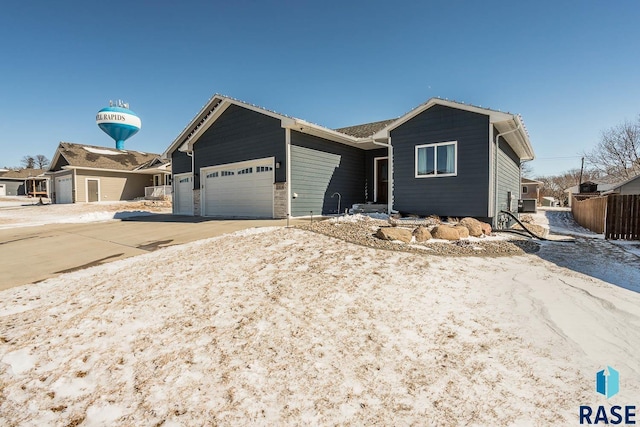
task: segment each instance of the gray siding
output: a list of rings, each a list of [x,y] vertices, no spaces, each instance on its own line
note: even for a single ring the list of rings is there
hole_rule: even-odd
[[[176,150],[171,154],[171,162],[172,174],[179,174],[184,173],[191,172],[192,163],[192,159],[187,153]]]
[[[341,193],[341,211],[365,200],[365,152],[360,149],[329,141],[313,136],[292,131],[291,136],[291,193],[297,193],[298,197],[292,200],[291,216],[308,216],[312,211],[314,215],[337,213],[338,197],[332,198],[334,192]]]
[[[366,202],[373,202],[375,196],[374,191],[375,171],[374,173],[375,163],[375,157],[388,157],[388,152],[387,148],[380,148],[382,149],[370,150],[365,151],[365,157],[366,161],[365,165],[366,187]]]
[[[10,195],[14,196],[19,195],[26,195],[24,181],[4,180],[0,179],[0,184],[5,184],[6,195]]]
[[[640,177],[620,187],[620,194],[623,195],[636,195],[640,194]]]
[[[497,193],[498,211],[503,210],[508,210],[508,192],[512,192],[512,200],[511,211],[517,211],[517,203],[520,193],[520,162],[518,157],[508,144],[500,137],[498,155],[497,182]]]
[[[391,142],[393,146],[394,160],[393,176],[394,182],[394,209],[407,213],[445,216],[486,218],[488,214],[489,184],[489,117],[484,115],[443,106],[436,105],[391,131]],[[457,141],[457,176],[449,177],[415,178],[415,146],[446,141]]]
[[[286,153],[285,130],[281,126],[281,120],[232,104],[198,140],[194,146],[194,188],[200,188],[199,175],[199,168],[275,156],[275,162],[281,162],[281,167],[276,169],[275,178],[276,182],[286,182]]]

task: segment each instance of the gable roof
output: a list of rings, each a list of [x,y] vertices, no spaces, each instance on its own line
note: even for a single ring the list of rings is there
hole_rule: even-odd
[[[543,184],[543,182],[535,180],[533,180],[528,178],[522,177],[521,180],[521,184]]]
[[[191,151],[194,143],[232,104],[281,120],[282,127],[317,136],[337,142],[362,148],[367,148],[365,143],[369,142],[369,148],[377,147],[368,140],[364,140],[307,121],[280,113],[221,94],[215,94],[185,128],[180,133],[162,154],[163,159],[168,158],[175,150],[186,151]]]
[[[636,180],[640,179],[640,174],[638,174],[624,181],[620,182],[616,184],[613,184],[611,190],[616,190],[622,187],[623,186],[628,184]]]
[[[438,105],[476,113],[485,115],[489,117],[489,122],[494,125],[499,133],[519,157],[522,160],[533,160],[535,157],[528,133],[520,116],[514,114],[491,109],[487,108],[439,98],[431,98],[426,102],[408,112],[379,131],[370,137],[373,139],[379,139],[389,138],[391,131],[423,112],[436,105]]]
[[[103,169],[115,171],[135,171],[144,169],[148,169],[151,165],[155,165],[154,161],[159,161],[159,154],[141,152],[132,150],[119,150],[112,148],[65,142],[61,141],[51,162],[51,170],[66,168],[72,168]],[[61,158],[67,163],[60,168],[56,167]]]
[[[0,179],[23,180],[31,177],[35,177],[43,174],[46,171],[43,169],[24,168],[26,169],[14,170],[0,171]]]
[[[499,133],[511,147],[521,160],[532,160],[534,156],[528,134],[520,116],[499,111],[437,98],[433,98],[402,116],[396,119],[385,120],[353,126],[345,127],[334,130],[293,117],[279,113],[223,95],[215,94],[163,153],[161,158],[166,159],[176,150],[185,151],[191,151],[198,139],[230,105],[237,105],[281,120],[282,127],[320,137],[337,142],[365,149],[380,148],[378,142],[385,142],[389,140],[390,131],[424,111],[436,105],[441,105],[487,115]]]
[[[594,180],[590,180],[582,182],[582,184],[594,184],[598,186],[596,188],[598,192],[610,191],[619,185],[606,182],[600,179],[596,179]],[[579,185],[575,185],[564,190],[565,193],[579,193]]]

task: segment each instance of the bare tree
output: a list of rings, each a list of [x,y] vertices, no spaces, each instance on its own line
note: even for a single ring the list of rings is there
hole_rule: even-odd
[[[640,173],[640,115],[635,122],[625,122],[602,132],[600,141],[596,147],[590,152],[586,154],[587,162],[601,173],[623,179],[628,179]]]
[[[34,157],[29,155],[25,156],[21,159],[21,164],[24,168],[31,169],[35,168],[35,164],[36,162]]]
[[[570,170],[558,175],[537,177],[536,180],[543,182],[543,185],[541,189],[541,195],[553,197],[558,200],[563,204],[567,202],[567,195],[564,191],[569,188],[580,184],[580,169],[572,169]],[[587,169],[583,171],[582,178],[582,182],[596,180],[599,176],[599,172],[591,169]]]
[[[35,156],[35,164],[37,165],[38,169],[43,169],[47,167],[50,163],[49,159],[45,156],[41,154],[39,154]]]

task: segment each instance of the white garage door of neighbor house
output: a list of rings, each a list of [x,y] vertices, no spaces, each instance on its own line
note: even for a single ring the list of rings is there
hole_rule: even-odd
[[[174,213],[178,215],[193,215],[193,178],[191,174],[187,175],[176,175],[174,181],[174,192],[173,199]]]
[[[0,184],[0,196],[6,196],[6,188],[5,184]]]
[[[268,218],[273,218],[273,209],[274,159],[269,157],[264,159],[240,162],[201,169],[201,180],[203,184],[203,216],[209,216]]]
[[[67,204],[73,202],[72,195],[72,176],[68,176],[64,177],[56,178],[55,179],[56,203],[61,204]]]

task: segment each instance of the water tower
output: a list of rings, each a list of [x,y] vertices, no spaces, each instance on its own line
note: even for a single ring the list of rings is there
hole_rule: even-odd
[[[141,127],[141,120],[134,112],[129,109],[129,105],[119,100],[115,105],[110,100],[110,106],[102,109],[97,113],[96,122],[101,129],[116,141],[116,149],[120,150],[124,150],[124,141],[131,137],[139,131]]]

